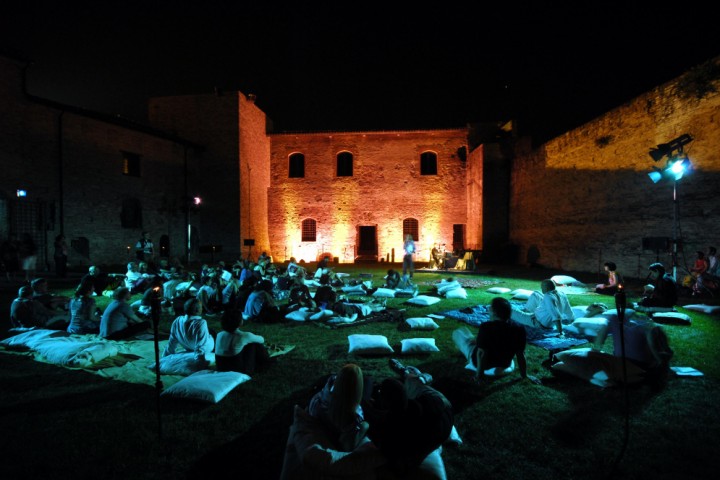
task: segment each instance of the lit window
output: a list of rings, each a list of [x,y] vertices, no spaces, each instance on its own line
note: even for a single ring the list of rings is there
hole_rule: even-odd
[[[353,176],[353,157],[352,153],[348,152],[340,152],[337,156],[337,177],[349,176]]]
[[[413,218],[408,218],[403,220],[403,240],[407,234],[411,234],[414,241],[418,241],[419,237],[418,220]]]
[[[304,178],[305,163],[305,159],[303,153],[295,153],[289,156],[289,178]]]
[[[433,152],[423,152],[420,157],[421,167],[421,175],[437,175],[437,155]]]
[[[316,242],[316,221],[313,219],[307,219],[302,221],[301,230],[301,241],[306,242]]]
[[[127,176],[140,177],[140,155],[134,153],[128,152],[122,152],[123,158],[123,174]]]

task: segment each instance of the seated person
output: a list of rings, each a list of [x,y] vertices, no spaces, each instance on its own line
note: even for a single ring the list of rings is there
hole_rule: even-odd
[[[137,262],[129,262],[127,265],[127,271],[125,275],[125,287],[129,289],[132,294],[143,292],[145,291],[150,280],[150,275],[146,273],[140,273]]]
[[[314,296],[314,300],[318,307],[325,309],[332,309],[338,298],[337,293],[331,284],[329,275],[325,274],[320,277],[319,282],[321,286],[317,288]]]
[[[185,302],[184,306],[185,314],[176,318],[171,325],[169,338],[162,355],[163,357],[171,354],[178,353],[178,347],[187,352],[195,352],[195,359],[201,359],[208,360],[207,354],[214,352],[215,341],[208,327],[206,320],[201,316],[202,312],[202,307],[197,298],[191,298]]]
[[[203,311],[211,315],[221,310],[221,296],[222,294],[218,287],[217,277],[208,275],[201,278],[201,285],[196,294],[196,298],[200,301]]]
[[[526,341],[526,331],[524,327],[515,323],[510,320],[512,308],[508,300],[500,297],[495,297],[490,304],[490,321],[480,324],[476,337],[465,327],[455,330],[452,335],[453,340],[468,362],[472,363],[476,370],[475,380],[479,382],[486,376],[497,376],[509,373],[514,370],[513,357],[516,358],[521,378],[526,378],[536,384],[540,383],[537,378],[527,375],[527,367],[525,355]]]
[[[643,297],[638,304],[641,307],[653,307],[672,308],[676,305],[678,296],[676,283],[674,279],[671,275],[666,273],[664,266],[660,263],[654,263],[649,266],[650,277],[653,283],[645,287],[645,292]]]
[[[99,267],[93,265],[88,268],[88,273],[84,275],[81,281],[92,281],[94,286],[94,292],[97,294],[102,294],[105,290],[111,283],[108,275],[101,271]]]
[[[257,368],[265,366],[271,362],[263,337],[250,332],[245,332],[238,329],[241,322],[241,315],[236,309],[228,309],[223,312],[221,321],[222,331],[218,333],[215,346],[215,358],[217,371],[236,371],[250,375],[254,374]]]
[[[159,295],[162,299],[164,295],[163,290],[163,277],[155,276],[145,290],[141,299],[133,302],[130,306],[133,310],[146,317],[150,317],[152,313],[152,299]]]
[[[550,279],[541,280],[541,287],[542,293],[535,291],[528,299],[523,309],[512,309],[511,318],[516,322],[521,324],[544,329],[555,329],[563,336],[563,325],[572,323],[575,317],[567,297],[564,293],[557,290],[554,282]]]
[[[281,321],[282,315],[272,295],[272,282],[267,280],[261,280],[250,294],[247,299],[242,316],[244,321],[250,321],[270,323]]]
[[[84,334],[99,333],[100,317],[100,310],[97,308],[95,300],[92,296],[94,292],[94,285],[90,282],[83,282],[77,288],[74,296],[70,301],[69,308],[71,316],[67,331],[74,334]]]
[[[138,317],[127,302],[128,302],[131,296],[130,291],[125,287],[118,287],[113,293],[113,300],[107,307],[103,313],[100,322],[99,332],[101,337],[111,340],[119,340],[128,338],[145,331],[150,327],[150,323]]]
[[[323,388],[311,398],[308,408],[308,413],[313,417],[321,420],[332,433],[339,446],[339,450],[348,452],[354,450],[364,438],[369,427],[365,421],[361,403],[364,391],[364,381],[361,368],[355,364],[347,364],[336,374],[330,375]]]
[[[10,322],[12,328],[38,328],[64,330],[67,328],[69,318],[68,314],[49,309],[41,303],[33,298],[33,289],[29,286],[24,286],[19,289],[17,298],[11,303],[10,312]]]
[[[407,475],[418,467],[429,454],[437,449],[449,438],[454,422],[452,406],[448,400],[442,393],[430,386],[416,368],[404,367],[397,361],[395,364],[404,377],[402,381],[392,378],[385,379],[371,400],[363,404],[365,417],[369,424],[368,436],[372,441],[388,459],[390,470],[401,478],[413,478]]]
[[[622,322],[623,332],[622,337],[620,333],[621,323],[618,319],[617,315],[612,315],[608,317],[610,322],[609,331],[613,339],[613,355],[620,358],[623,353],[622,348],[624,343],[626,358],[646,371],[648,379],[660,379],[668,373],[670,361],[674,353],[669,346],[667,336],[661,326],[657,325],[653,320],[643,315],[635,315]]]
[[[295,258],[296,257],[291,257],[288,266],[286,270],[286,274],[289,276],[296,276],[301,270],[305,271],[304,267],[300,266],[297,262]]]
[[[400,273],[393,269],[389,269],[385,278],[385,287],[391,289],[398,289],[401,279]]]
[[[430,256],[430,260],[427,267],[429,269],[442,269],[444,265],[444,259],[440,249],[440,245],[436,243],[431,250]]]
[[[293,279],[293,283],[290,289],[288,304],[288,311],[293,311],[305,307],[309,309],[314,309],[318,306],[310,293],[308,286],[304,283],[305,273],[301,270]]]
[[[239,271],[233,270],[232,274],[223,288],[221,295],[221,309],[235,308],[235,306],[241,285],[238,277]]]
[[[70,298],[66,296],[56,295],[49,293],[47,279],[43,278],[36,278],[31,281],[31,286],[33,293],[33,299],[40,302],[42,304],[48,309],[53,310],[61,310],[65,311],[68,309]]]
[[[596,284],[595,292],[604,295],[616,295],[618,288],[618,286],[622,284],[622,276],[617,272],[617,268],[615,262],[604,262],[604,269],[608,276],[607,282],[602,284]]]

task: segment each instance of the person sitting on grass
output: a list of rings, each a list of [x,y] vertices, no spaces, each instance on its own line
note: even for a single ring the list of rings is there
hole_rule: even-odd
[[[595,289],[596,293],[604,295],[613,295],[618,292],[618,288],[622,283],[622,277],[617,271],[617,265],[613,262],[604,262],[604,269],[608,276],[607,282],[602,284],[597,284]]]
[[[195,352],[195,359],[201,359],[208,360],[207,355],[214,351],[215,341],[209,329],[206,321],[202,316],[202,306],[197,298],[191,298],[185,302],[184,307],[185,314],[176,318],[171,325],[169,338],[163,353],[163,357],[176,353],[179,347],[188,352]]]
[[[283,316],[272,295],[272,282],[268,280],[260,280],[257,284],[252,292],[247,299],[244,310],[242,315],[243,321],[248,321],[268,323],[275,323],[280,321]]]
[[[128,303],[131,296],[130,291],[125,287],[118,287],[113,293],[113,300],[104,311],[100,321],[99,334],[104,338],[111,340],[119,340],[129,338],[150,328],[150,323],[138,317]]]
[[[401,280],[401,276],[397,271],[393,269],[389,269],[385,278],[385,287],[393,290],[398,288]]]
[[[69,314],[50,309],[39,301],[33,298],[33,291],[31,287],[26,285],[20,288],[18,292],[18,297],[11,302],[10,313],[10,320],[12,328],[38,328],[58,330],[64,330],[68,327]]]
[[[495,297],[490,304],[490,321],[480,324],[476,337],[465,327],[455,330],[452,335],[453,340],[460,351],[476,370],[475,381],[480,382],[486,377],[495,377],[504,375],[514,371],[513,356],[516,360],[521,377],[537,384],[541,383],[536,377],[527,375],[527,365],[525,353],[527,335],[524,327],[510,320],[512,308],[508,300],[500,297]]]
[[[95,300],[92,296],[94,292],[94,286],[92,282],[85,281],[78,286],[73,297],[70,301],[69,308],[71,316],[67,331],[74,334],[94,334],[99,333],[100,317],[100,310],[97,308]]]
[[[643,297],[638,304],[639,310],[643,310],[649,307],[673,308],[677,302],[678,295],[677,290],[677,285],[674,278],[670,275],[666,273],[665,268],[661,263],[654,263],[649,266],[650,276],[653,283],[645,286],[645,291]]]
[[[339,446],[339,450],[348,452],[354,450],[364,438],[370,425],[365,421],[361,403],[364,392],[364,380],[362,370],[358,365],[350,363],[343,366],[339,372],[329,376],[323,388],[314,395],[309,403],[308,412],[311,416],[320,420],[333,434]]]
[[[512,320],[523,325],[549,330],[555,329],[563,337],[563,326],[572,323],[575,317],[568,299],[565,293],[558,291],[554,282],[550,279],[541,280],[541,288],[542,292],[535,291],[530,295],[523,309],[512,309],[511,316]]]
[[[234,371],[251,375],[255,373],[257,369],[266,366],[272,362],[262,336],[249,332],[238,330],[241,322],[241,313],[234,309],[228,309],[223,312],[221,320],[222,331],[218,333],[215,345],[215,355],[216,367],[218,371]]]

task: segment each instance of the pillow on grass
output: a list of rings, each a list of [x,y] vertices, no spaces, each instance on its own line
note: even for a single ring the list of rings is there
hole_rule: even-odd
[[[405,320],[406,324],[412,329],[423,330],[434,330],[439,328],[439,326],[433,319],[425,317],[413,317]]]
[[[285,317],[287,320],[298,321],[305,321],[315,312],[308,311],[306,307],[303,307],[299,309],[288,313]]]
[[[349,347],[349,354],[366,355],[380,355],[394,352],[391,346],[390,346],[386,337],[382,335],[358,334],[348,335]]]
[[[230,371],[222,372],[207,370],[203,370],[194,373],[179,381],[161,393],[161,396],[194,400],[207,403],[217,403],[221,400],[231,391],[240,384],[250,380],[251,377],[243,373]]]
[[[373,291],[373,297],[395,298],[395,290],[393,289],[379,287],[374,293]]]
[[[425,295],[418,295],[418,296],[408,299],[407,302],[415,305],[426,306],[432,305],[438,303],[441,299],[438,297],[429,296]]]
[[[521,289],[517,289],[510,292],[512,296],[512,299],[521,300],[527,300],[532,295],[533,291],[534,290]]]
[[[692,304],[690,305],[685,305],[683,308],[693,311],[696,311],[708,314],[713,314],[720,313],[720,305],[714,305],[716,306],[711,305],[699,304]]]
[[[503,294],[511,292],[511,288],[501,287],[492,287],[488,289],[487,288],[487,292],[497,294]]]
[[[12,349],[34,349],[40,343],[50,338],[68,337],[71,335],[65,331],[42,329],[33,329],[5,339],[0,341],[0,345]]]
[[[580,283],[578,280],[573,277],[565,275],[556,275],[551,277],[551,280],[557,285],[574,285],[572,284]]]
[[[439,350],[436,345],[434,338],[413,338],[411,339],[405,339],[401,340],[401,353],[405,354],[412,353],[417,353],[438,352]]]
[[[652,318],[655,322],[659,323],[679,325],[691,325],[692,321],[690,316],[686,314],[678,312],[658,312],[653,314],[652,313]]]
[[[622,358],[603,352],[595,351],[590,348],[580,348],[560,352],[554,355],[560,361],[551,367],[554,371],[564,372],[590,382],[596,386],[605,387],[616,385],[623,382],[623,365]],[[631,362],[625,362],[627,373],[627,383],[637,383],[644,379],[644,370]]]
[[[197,359],[194,352],[181,353],[171,354],[164,357],[160,358],[160,373],[166,375],[177,375],[188,376],[197,372],[208,368],[209,364],[203,357]],[[154,361],[147,367],[154,371],[156,366]]]
[[[460,287],[446,292],[445,294],[445,298],[450,299],[467,299],[467,292],[464,288]]]

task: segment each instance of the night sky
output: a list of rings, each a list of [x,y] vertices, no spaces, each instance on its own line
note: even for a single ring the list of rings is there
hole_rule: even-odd
[[[575,127],[720,54],[720,37],[717,16],[699,2],[674,2],[664,7],[655,2],[606,2],[592,6],[587,2],[501,2],[438,2],[422,9],[417,2],[339,2],[325,10],[308,1],[283,8],[281,2],[213,1],[22,1],[2,2],[0,9],[0,53],[34,62],[28,71],[28,90],[33,95],[144,122],[148,97],[181,94],[211,93],[216,89],[257,94],[257,104],[274,121],[275,131],[378,130],[461,127],[474,122],[517,120],[521,132],[540,142]]]

